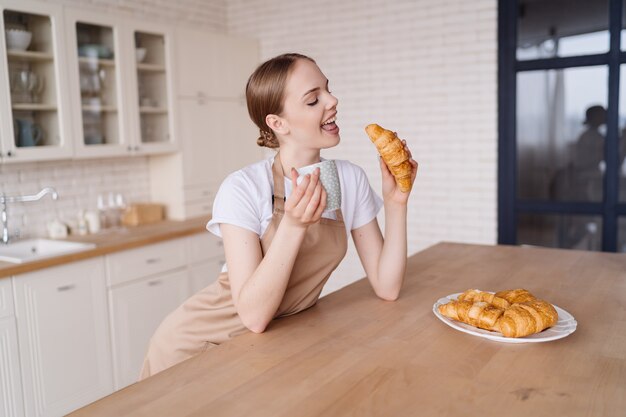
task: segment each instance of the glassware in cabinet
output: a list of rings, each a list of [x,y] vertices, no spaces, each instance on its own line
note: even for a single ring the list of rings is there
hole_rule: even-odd
[[[120,144],[119,125],[116,71],[117,59],[114,38],[114,28],[109,26],[80,22],[76,22],[76,51],[78,58],[78,68],[82,122],[83,145],[88,146],[115,144]]]
[[[134,31],[134,39],[136,66],[139,118],[139,131],[141,143],[167,143],[171,141],[170,132],[170,114],[168,97],[165,40],[164,35],[138,31]]]
[[[3,14],[3,23],[5,32],[7,65],[10,97],[13,135],[13,144],[15,148],[54,147],[62,147],[59,118],[55,63],[55,53],[53,41],[53,28],[50,16],[25,12],[17,10],[4,9]]]

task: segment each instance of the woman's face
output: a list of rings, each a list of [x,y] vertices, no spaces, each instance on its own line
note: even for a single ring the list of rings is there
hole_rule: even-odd
[[[285,93],[285,100],[281,117],[285,121],[288,132],[286,136],[297,140],[299,145],[320,149],[332,147],[339,143],[339,128],[335,123],[338,101],[330,92],[328,88],[328,81],[316,64],[306,59],[298,59],[288,78]]]

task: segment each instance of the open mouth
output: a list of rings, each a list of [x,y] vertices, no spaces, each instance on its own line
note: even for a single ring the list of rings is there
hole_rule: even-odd
[[[326,131],[328,132],[335,133],[339,129],[335,122],[336,122],[336,115],[327,120],[321,124],[321,128]]]

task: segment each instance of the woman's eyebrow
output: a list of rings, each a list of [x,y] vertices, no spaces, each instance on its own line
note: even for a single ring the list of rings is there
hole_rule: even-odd
[[[320,90],[320,87],[316,87],[309,90],[305,93],[303,94],[303,98],[312,92],[319,90]],[[326,83],[326,88],[328,88],[329,81],[327,78]]]

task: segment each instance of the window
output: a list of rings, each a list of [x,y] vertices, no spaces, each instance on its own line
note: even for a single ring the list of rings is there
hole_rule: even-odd
[[[624,0],[499,0],[499,221],[499,244],[528,244],[562,248],[626,252],[626,77],[626,25]]]

